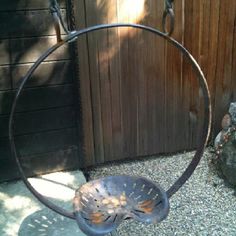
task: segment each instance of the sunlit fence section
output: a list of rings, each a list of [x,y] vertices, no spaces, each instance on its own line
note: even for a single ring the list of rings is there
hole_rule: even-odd
[[[202,99],[198,84],[191,67],[177,50],[162,39],[137,29],[123,28],[121,29],[113,29],[92,33],[80,39],[78,45],[79,49],[80,79],[83,116],[84,144],[87,165],[113,160],[127,158],[195,149],[198,138],[198,131],[201,126],[202,110]],[[235,60],[236,46],[235,30],[236,2],[229,1],[187,0],[175,0],[174,4],[175,20],[175,29],[172,36],[186,47],[193,55],[201,66],[209,84],[213,106],[213,127],[212,138],[220,129],[220,122],[228,107],[229,103],[235,99],[236,93],[236,65]],[[75,2],[77,28],[82,28],[93,25],[106,23],[125,22],[144,24],[161,29],[162,16],[164,8],[164,0],[141,0],[137,1],[121,0],[80,0]]]

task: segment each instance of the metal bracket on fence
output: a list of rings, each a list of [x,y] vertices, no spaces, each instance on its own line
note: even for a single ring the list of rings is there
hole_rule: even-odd
[[[50,7],[50,11],[52,15],[53,19],[54,27],[56,32],[57,42],[63,41],[62,40],[61,36],[60,23],[56,9],[54,7]]]
[[[53,17],[55,32],[56,30],[57,42],[58,42],[62,41],[61,34],[61,26],[68,36],[70,33],[70,32],[65,25],[64,20],[63,22],[62,16],[59,5],[56,0],[50,0],[50,11]]]
[[[78,32],[76,31],[70,31],[69,36],[73,37],[74,34]],[[67,42],[71,43],[77,40],[78,37],[75,37]]]
[[[71,32],[67,29],[63,20],[62,17],[59,5],[57,2],[57,0],[49,0],[50,2],[50,10],[53,17],[54,22],[54,26],[56,33],[57,38],[57,42],[58,42],[62,41],[61,34],[61,26],[67,35],[73,34],[73,31]],[[167,36],[171,36],[174,30],[175,21],[175,17],[173,8],[173,4],[174,0],[165,0],[165,9],[163,14],[162,23],[162,27],[163,31]],[[171,29],[167,30],[167,19],[168,15],[170,19],[170,28]]]
[[[171,36],[174,30],[175,21],[175,17],[173,8],[173,4],[174,0],[165,0],[165,9],[163,15],[162,21],[162,25],[163,31],[166,35]],[[170,29],[168,32],[167,28],[166,23],[167,25],[167,16],[171,17],[170,18]]]

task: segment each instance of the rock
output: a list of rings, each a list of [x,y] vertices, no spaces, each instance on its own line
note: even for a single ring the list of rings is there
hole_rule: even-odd
[[[222,129],[215,139],[214,146],[218,154],[218,160],[219,168],[221,171],[223,175],[229,183],[236,186],[236,131],[231,131],[233,130],[232,128],[236,127],[236,102],[232,102],[230,106],[228,113],[224,116],[221,123],[222,127]],[[224,140],[225,137],[229,137],[229,139],[225,144]],[[220,146],[222,143],[223,147],[221,148]],[[230,137],[227,135],[231,134],[231,136]]]
[[[221,123],[222,129],[223,130],[219,132],[215,139],[214,144],[215,149],[217,150],[219,145],[222,143],[224,136],[224,135],[228,133],[230,129],[231,126],[232,128],[232,121],[231,114],[225,114],[223,118]],[[234,114],[234,109],[232,104],[231,111],[231,113]],[[236,115],[236,110],[235,111],[235,117]],[[235,103],[230,103],[233,104]],[[236,107],[234,108],[236,109]]]
[[[232,102],[234,103],[230,103],[229,113],[231,117],[232,123],[232,125],[236,125],[236,102]]]
[[[218,160],[219,167],[222,172],[223,175],[229,183],[236,186],[236,132],[234,131],[231,136],[228,142],[223,146],[222,151],[219,156],[219,162]]]
[[[230,114],[226,114],[223,118],[221,124],[223,130],[226,131],[227,131],[232,124],[231,114],[230,116]]]

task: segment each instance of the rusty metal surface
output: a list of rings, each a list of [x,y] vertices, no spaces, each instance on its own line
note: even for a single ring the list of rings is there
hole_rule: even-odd
[[[165,0],[165,9],[163,13],[162,22],[162,28],[163,32],[169,36],[171,36],[174,30],[175,22],[175,16],[174,12],[173,7],[174,0]],[[171,18],[170,19],[170,28],[168,32],[167,28],[167,17]]]
[[[192,174],[200,160],[207,142],[209,136],[211,121],[211,111],[210,96],[206,80],[198,64],[192,56],[180,43],[169,37],[173,31],[174,27],[174,13],[172,7],[173,0],[166,0],[166,9],[163,16],[163,25],[164,33],[158,30],[147,26],[135,24],[123,23],[98,25],[77,31],[69,32],[65,27],[61,19],[59,9],[56,5],[56,0],[51,0],[52,5],[56,7],[51,10],[57,15],[55,21],[56,25],[58,43],[51,47],[46,52],[42,54],[29,70],[23,79],[17,91],[13,102],[9,120],[9,136],[12,154],[16,161],[22,179],[27,187],[31,192],[40,202],[56,212],[66,217],[76,220],[81,229],[88,235],[104,235],[115,230],[120,223],[125,219],[132,218],[138,221],[150,223],[156,223],[160,222],[167,217],[169,210],[169,203],[168,199],[179,190]],[[201,138],[197,146],[197,150],[192,161],[181,176],[176,181],[166,192],[155,183],[142,177],[120,176],[111,176],[89,182],[77,190],[74,200],[74,212],[70,212],[56,205],[47,199],[42,195],[30,184],[25,175],[17,153],[14,138],[13,125],[14,115],[19,98],[26,83],[40,64],[52,53],[65,44],[74,41],[80,36],[95,31],[118,27],[130,27],[147,31],[163,38],[182,52],[193,68],[196,73],[204,98],[204,118],[201,133]],[[170,32],[166,31],[166,19],[168,15],[171,21]],[[63,39],[61,39],[60,32],[60,24],[68,35]]]
[[[74,200],[74,209],[77,222],[80,228],[88,235],[104,235],[114,230],[124,219],[131,218],[141,222],[152,223],[158,223],[167,217],[169,210],[169,201],[166,192],[157,184],[143,177],[133,177],[124,175],[122,176],[111,176],[86,183],[77,190]]]
[[[202,128],[200,133],[200,137],[196,152],[193,159],[184,172],[167,191],[168,198],[169,198],[180,189],[193,173],[201,158],[209,136],[211,124],[211,109],[210,96],[208,86],[206,80],[200,67],[192,56],[182,45],[172,38],[169,37],[165,34],[153,28],[147,26],[135,24],[126,24],[118,23],[116,24],[107,24],[94,26],[78,31],[69,34],[63,41],[59,42],[50,48],[43,54],[42,54],[29,70],[23,79],[16,93],[15,98],[13,102],[9,120],[9,139],[10,141],[12,154],[15,159],[17,165],[21,176],[23,180],[27,187],[41,203],[45,205],[59,214],[72,219],[75,219],[74,213],[61,208],[62,207],[57,206],[38,192],[29,182],[26,177],[17,153],[14,136],[13,123],[15,111],[21,94],[24,87],[26,83],[31,77],[33,73],[44,60],[51,54],[63,45],[80,36],[92,32],[100,30],[118,27],[130,27],[138,29],[147,31],[165,39],[166,41],[174,46],[181,51],[193,68],[196,73],[196,78],[198,79],[202,92],[204,100],[204,108],[203,123]]]

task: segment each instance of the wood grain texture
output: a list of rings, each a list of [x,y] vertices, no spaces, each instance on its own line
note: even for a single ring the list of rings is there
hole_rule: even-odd
[[[56,150],[58,151],[34,155],[27,157],[22,157],[22,163],[26,176],[31,176],[40,175],[53,172],[77,169],[79,167],[83,167],[83,163],[80,162],[78,158],[78,152],[76,147],[71,147],[64,150],[60,149]],[[14,160],[7,158],[9,159],[2,159],[1,162],[0,169],[1,177],[1,181],[6,181],[20,178],[20,176],[16,164]]]
[[[165,58],[166,58],[165,71],[166,80],[165,84],[165,88],[163,88],[166,92],[165,96],[166,104],[164,104],[166,107],[162,109],[166,111],[165,117],[166,121],[165,131],[166,129],[165,144],[165,152],[174,152],[179,149],[180,150],[186,148],[186,143],[183,142],[184,136],[185,136],[184,132],[186,129],[183,120],[186,120],[187,113],[183,108],[182,103],[186,95],[184,95],[182,89],[183,89],[182,78],[182,60],[183,62],[182,54],[176,48],[169,44],[167,44]],[[182,20],[182,10],[183,8],[182,1],[177,1],[175,4],[175,15],[176,19],[175,24],[175,29],[172,36],[174,38],[179,42],[183,43],[183,38],[184,26]]]
[[[167,152],[174,152],[194,149],[197,143],[199,131],[202,123],[203,107],[202,95],[195,75],[189,63],[183,58],[178,50],[161,39],[135,29],[122,28],[103,31],[89,35],[82,52],[89,65],[89,83],[91,90],[82,96],[82,101],[88,101],[81,106],[86,106],[91,102],[92,110],[89,114],[93,117],[86,125],[93,128],[94,136],[92,137],[92,131],[88,134],[94,141],[95,150],[94,154],[97,162],[102,162],[108,160],[121,159]],[[207,78],[212,97],[214,116],[214,126],[213,139],[220,126],[219,122],[227,108],[230,101],[235,98],[235,40],[235,4],[228,1],[187,0],[175,2],[175,9],[176,23],[173,37],[184,45],[193,55],[199,63]],[[146,0],[144,6],[140,0],[129,10],[129,1],[118,0],[110,1],[87,1],[81,0],[85,5],[85,9],[78,9],[84,14],[86,26],[109,22],[132,22],[141,23],[155,27],[160,28],[163,10],[163,1]],[[139,17],[138,15],[140,8],[143,14]],[[91,100],[87,96],[91,96]]]
[[[120,46],[121,42],[119,29],[115,28],[116,29],[111,29],[107,31],[108,36],[107,37],[107,42],[108,48],[107,52],[108,56],[107,55],[108,65],[108,71],[110,79],[110,101],[111,109],[110,113],[111,117],[112,135],[111,133],[112,140],[111,145],[112,143],[112,148],[111,153],[112,159],[119,159],[122,157],[123,139],[122,121],[121,100],[121,75],[120,71],[121,65],[120,61],[121,57],[119,52],[120,50]],[[109,4],[109,11],[107,14],[107,22],[119,22],[118,16],[119,18],[118,10],[119,7],[116,0],[112,0]],[[118,52],[114,52],[118,49]]]
[[[49,152],[54,152],[63,149],[65,150],[72,147],[77,147],[76,132],[76,128],[63,129],[59,129],[59,130],[43,132],[39,133],[35,133],[27,135],[16,136],[15,139],[16,145],[18,152],[19,156],[29,156],[37,154],[41,154]],[[1,154],[0,159],[8,159],[6,158],[12,159],[10,148],[9,140],[6,138],[0,138],[0,152]]]
[[[55,31],[53,25],[53,19],[51,14],[49,10],[40,10],[30,11],[26,11],[8,12],[0,12],[0,39],[12,38],[27,37],[46,36],[51,35],[55,35]],[[66,10],[62,8],[61,12],[63,18],[66,23]]]
[[[15,64],[26,63],[31,63],[36,61],[42,53],[46,52],[45,51],[56,43],[56,37],[54,36],[48,36],[50,37],[46,37],[24,38],[16,39],[6,40],[2,40],[0,46],[2,50],[0,56],[0,64],[3,65]],[[67,44],[63,46],[48,57],[45,61],[70,59],[70,56]]]
[[[66,60],[62,61],[43,62],[35,71],[25,86],[27,88],[37,87],[42,86],[56,85],[67,84],[72,83],[74,75],[73,72],[73,68],[72,61]],[[17,88],[22,79],[26,73],[33,64],[32,62],[28,64],[20,64],[14,65],[0,66],[0,91],[8,90]]]
[[[39,132],[46,131],[68,128],[76,126],[75,117],[75,107],[71,106],[69,107],[65,107],[38,111],[30,112],[16,113],[14,121],[14,134],[19,135]],[[8,124],[9,116],[0,116],[0,137],[8,137]]]
[[[73,92],[73,85],[62,85],[60,86],[51,86],[51,87],[27,89],[22,92],[22,96],[19,99],[18,105],[15,112],[37,111],[38,110],[72,105],[74,102],[72,94]],[[9,114],[15,93],[14,91],[9,91],[5,92],[0,92],[0,114]]]
[[[111,94],[111,80],[113,80],[113,76],[109,69],[109,53],[112,48],[113,47],[109,47],[108,40],[110,30],[105,30],[97,33],[97,47],[98,77],[93,79],[98,79],[100,86],[100,91],[101,113],[101,124],[102,128],[104,156],[101,160],[104,162],[107,157],[112,157],[112,148],[113,144],[112,131]],[[108,15],[111,11],[104,11],[104,9],[110,9],[110,6],[114,5],[115,2],[110,1],[97,1],[97,7],[101,13],[97,15],[97,23],[99,24],[104,23],[108,23]]]
[[[10,40],[8,39],[4,40],[1,40],[0,43],[0,65],[6,64],[10,64]]]
[[[3,90],[7,90],[11,89],[12,85],[11,84],[12,80],[11,82],[11,73],[8,66],[0,66],[0,91]]]
[[[84,105],[81,107],[82,115],[82,123],[83,141],[84,139],[83,145],[83,149],[86,157],[84,161],[86,166],[92,165],[95,161],[94,146],[93,120],[93,118],[91,88],[90,69],[89,65],[88,44],[88,38],[86,34],[78,39],[77,48],[78,46],[78,56],[79,72],[80,70],[79,77],[80,75],[79,82],[79,92],[81,96],[81,103]],[[79,14],[75,14],[75,22],[78,29],[84,28],[87,26],[86,17],[85,4],[84,0],[74,1],[75,5],[75,10],[80,8]]]
[[[137,105],[134,102],[134,91],[130,86],[130,82],[132,79],[130,73],[129,66],[131,62],[129,57],[130,51],[129,46],[129,36],[130,28],[122,28],[119,30],[120,36],[120,52],[119,50],[120,58],[120,95],[121,113],[121,117],[123,136],[122,154],[123,158],[125,158],[134,155],[134,148],[135,140],[131,137],[133,136],[132,131],[136,129],[136,125],[132,125],[132,121],[130,116],[130,112],[133,108],[132,105],[135,106]],[[129,12],[123,13],[123,7],[124,1],[118,1],[117,3],[118,21],[129,22]],[[136,114],[133,114],[133,116],[136,120]],[[137,122],[134,120],[134,124]]]
[[[160,38],[136,29],[123,28],[119,29],[104,30],[84,36],[78,40],[78,53],[80,69],[79,88],[82,104],[82,131],[76,128],[76,100],[74,93],[74,68],[71,63],[71,55],[68,47],[62,48],[49,57],[34,74],[23,94],[16,115],[16,132],[21,153],[30,159],[27,169],[32,164],[30,156],[38,156],[36,166],[38,173],[44,170],[40,168],[40,160],[48,163],[41,168],[53,170],[53,157],[57,167],[63,169],[62,155],[70,163],[78,163],[76,156],[78,152],[78,132],[83,132],[85,159],[80,158],[83,167],[114,160],[194,149],[198,140],[198,133],[201,126],[202,112],[202,99],[198,84],[191,67],[177,50]],[[236,1],[183,0],[175,2],[176,25],[173,37],[184,45],[193,55],[201,66],[209,84],[213,106],[213,139],[220,128],[220,122],[230,103],[236,99]],[[2,158],[6,158],[2,162],[9,166],[10,157],[7,136],[6,124],[15,89],[17,88],[20,80],[30,66],[45,50],[57,41],[50,25],[50,16],[47,11],[48,1],[9,0],[2,0],[0,12],[1,20],[0,39],[0,127],[1,134],[0,153]],[[160,28],[163,10],[163,0],[137,0],[134,5],[132,0],[75,0],[76,23],[79,29],[102,23],[123,22],[139,23]],[[65,9],[65,0],[59,2]],[[52,158],[49,162],[45,161],[51,154]],[[35,126],[34,124],[42,120],[41,125]],[[61,117],[54,122],[53,116]],[[16,21],[23,22],[18,27]]]
[[[49,1],[47,0],[33,0],[35,1],[27,0],[10,0],[12,1],[5,0],[1,0],[1,6],[0,11],[10,11],[23,10],[28,9],[26,10],[39,9],[48,9],[49,5]],[[58,0],[60,7],[65,8],[66,4],[65,5],[65,0]]]
[[[142,108],[140,108],[140,116],[147,116],[146,120],[146,124],[147,128],[144,127],[140,128],[140,132],[145,132],[146,128],[149,132],[144,135],[140,135],[145,141],[148,145],[148,150],[147,154],[150,155],[154,153],[161,153],[165,152],[166,148],[166,138],[168,134],[169,130],[166,126],[166,116],[167,112],[166,101],[166,56],[166,42],[161,38],[147,33],[147,38],[145,43],[144,54],[146,50],[145,58],[143,56],[143,60],[145,64],[142,76],[141,75],[140,81],[142,81],[142,77],[146,77],[147,81],[146,86],[145,96],[140,97],[140,101],[146,101]],[[160,0],[156,1],[149,1],[149,13],[146,17],[147,19],[145,23],[150,24],[155,28],[161,29],[162,16],[164,7],[164,2]],[[146,106],[147,114],[144,110]]]
[[[32,76],[27,83],[26,82],[25,88],[29,88],[42,86],[57,85],[68,84],[73,82],[74,73],[73,72],[73,65],[72,61],[68,60],[62,60],[64,61],[59,61],[43,62],[35,71]],[[29,64],[13,65],[9,67],[12,79],[13,89],[18,88],[18,86],[21,80],[32,65],[32,63]]]
[[[93,124],[94,128],[93,131],[94,137],[95,143],[94,141],[95,154],[96,162],[104,162],[104,155],[103,132],[102,124],[101,101],[100,81],[99,76],[99,60],[98,62],[99,54],[98,43],[99,33],[95,32],[88,35],[88,47],[89,65],[91,85],[91,91],[93,119]],[[85,1],[85,6],[87,27],[95,24],[100,21],[98,20],[99,13],[97,10],[97,1]],[[102,16],[102,11],[101,14]]]
[[[82,165],[82,152],[80,148],[82,141],[82,131],[77,122],[79,116],[80,106],[78,99],[75,95],[77,85],[75,77],[75,69],[73,61],[71,59],[73,53],[68,46],[64,46],[47,58],[36,70],[26,85],[23,92],[16,109],[14,128],[17,151],[26,160],[23,164],[26,169],[26,173],[32,175],[45,173],[50,171],[63,170],[70,168],[78,168],[79,157]],[[2,0],[0,10],[0,124],[0,156],[1,160],[0,181],[18,177],[16,167],[13,162],[7,137],[8,135],[8,124],[9,114],[15,93],[23,77],[36,60],[50,47],[56,43],[56,38],[49,9],[49,1],[42,1],[16,0],[8,1]],[[62,8],[62,15],[64,19],[67,15],[66,5],[64,0],[60,0],[59,3]]]
[[[188,130],[186,139],[188,148],[195,148],[196,144],[197,126],[199,111],[198,102],[199,98],[198,93],[198,84],[190,64],[184,60],[184,70],[183,75],[185,82],[185,99],[189,99],[186,104],[188,117],[187,119],[188,125]],[[199,10],[200,2],[198,1],[191,0],[189,1],[185,1],[185,25],[184,45],[192,54],[198,62],[199,50],[199,37],[200,27],[199,23],[200,9]]]

